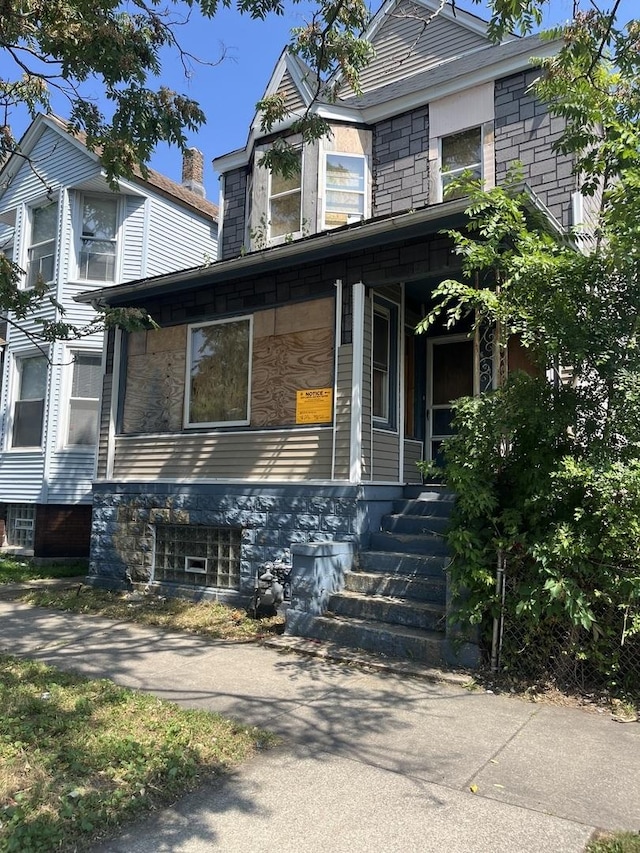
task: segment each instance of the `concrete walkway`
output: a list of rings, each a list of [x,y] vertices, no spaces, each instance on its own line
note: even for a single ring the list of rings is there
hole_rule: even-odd
[[[412,853],[581,853],[594,828],[640,830],[640,724],[618,724],[606,714],[544,705],[399,675],[371,673],[355,668],[248,644],[233,644],[0,601],[0,649],[92,676],[101,676],[191,707],[210,709],[271,730],[283,738],[282,746],[259,754],[222,782],[207,786],[99,848],[94,853],[139,853],[221,851],[225,853],[325,853],[367,853],[373,851]]]

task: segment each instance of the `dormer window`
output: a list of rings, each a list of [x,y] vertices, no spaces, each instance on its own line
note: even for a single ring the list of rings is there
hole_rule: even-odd
[[[459,178],[464,172],[470,172],[475,178],[482,179],[482,127],[475,127],[451,135],[445,136],[441,139],[441,163],[442,199],[447,200],[462,197],[462,192],[446,193],[446,188],[454,179]]]
[[[58,206],[57,202],[52,202],[31,209],[31,221],[30,244],[27,250],[27,267],[26,288],[33,288],[37,282],[51,283],[54,279],[55,267],[56,239],[58,216]]]
[[[116,264],[116,252],[117,216],[118,202],[116,198],[106,197],[84,197],[82,207],[82,231],[79,258],[79,277],[84,280],[107,282],[115,282]]]
[[[290,234],[296,234],[301,231],[302,175],[302,152],[298,156],[298,169],[290,175],[286,177],[280,174],[270,173],[269,201],[269,235],[271,239],[282,238]]]
[[[365,156],[327,152],[325,166],[325,199],[324,228],[334,228],[353,222],[360,222],[365,217]]]

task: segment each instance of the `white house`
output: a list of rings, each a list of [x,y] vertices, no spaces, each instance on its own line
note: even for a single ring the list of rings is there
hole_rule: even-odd
[[[79,292],[209,263],[217,257],[217,206],[204,198],[202,154],[192,149],[184,159],[182,186],[155,172],[120,181],[116,192],[108,186],[98,156],[87,149],[80,138],[67,132],[65,123],[52,115],[36,117],[20,142],[19,153],[12,154],[0,171],[0,249],[25,272],[20,287],[29,288],[40,278],[48,283],[57,302],[64,308],[64,321],[82,326],[94,317],[93,307],[73,301]],[[59,308],[44,302],[38,314],[18,321],[12,316],[5,317],[0,415],[0,515],[4,520],[4,545],[32,551],[35,557],[79,557],[88,555],[91,514],[91,485],[94,472],[103,371],[102,334],[44,345],[36,339],[40,318],[55,320],[62,316]]]

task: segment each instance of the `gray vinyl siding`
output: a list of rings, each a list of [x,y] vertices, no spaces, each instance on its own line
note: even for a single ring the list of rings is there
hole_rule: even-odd
[[[360,84],[363,93],[397,81],[403,81],[417,73],[426,71],[446,61],[488,44],[488,39],[458,23],[438,15],[425,27],[425,21],[430,15],[429,11],[406,0],[385,21],[373,37],[376,55],[360,76]],[[339,94],[341,98],[353,97],[353,91],[346,83]]]
[[[576,179],[572,172],[573,162],[571,156],[555,152],[552,147],[559,138],[564,126],[564,120],[550,116],[547,106],[534,98],[529,88],[539,74],[538,70],[530,70],[495,82],[495,141],[496,183],[503,183],[508,167],[517,161],[522,164],[525,180],[560,223],[566,228],[571,226],[571,195],[576,185]]]
[[[284,104],[286,109],[292,111],[305,109],[305,104],[289,72],[285,71],[279,86],[277,93],[284,98]]]
[[[405,482],[412,483],[420,483],[422,479],[421,475],[417,467],[417,462],[423,459],[423,443],[419,441],[404,439],[404,467],[403,478]]]
[[[372,480],[399,482],[399,443],[400,439],[397,433],[374,429],[372,440],[373,463]]]
[[[337,376],[337,385],[335,409],[335,451],[334,478],[340,480],[349,480],[350,474],[351,419],[352,370],[353,356],[353,348],[351,344],[343,344],[338,351]]]
[[[260,432],[231,433],[121,437],[116,439],[113,479],[122,481],[166,479],[192,480],[197,479],[220,479],[272,481],[329,480],[331,476],[332,428],[316,428],[307,430],[275,430]]]

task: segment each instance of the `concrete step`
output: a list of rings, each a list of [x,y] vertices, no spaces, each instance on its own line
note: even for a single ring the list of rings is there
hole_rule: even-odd
[[[402,600],[385,596],[373,596],[354,592],[345,591],[330,596],[328,607],[329,612],[336,616],[421,629],[427,631],[444,631],[446,616],[444,607],[440,604]]]
[[[454,505],[454,500],[449,501],[441,500],[424,500],[416,499],[414,500],[397,500],[393,501],[393,513],[412,516],[425,516],[430,517],[434,516],[439,517],[443,516],[449,518]]]
[[[418,535],[395,533],[381,531],[370,534],[370,550],[375,551],[391,551],[401,553],[441,556],[448,554],[448,547],[446,541],[442,535]]]
[[[447,661],[444,633],[424,630],[400,626],[373,622],[362,619],[351,618],[347,619],[337,616],[327,615],[311,617],[305,621],[304,635],[343,646],[371,651],[383,655],[439,665]]]
[[[381,527],[383,531],[392,533],[418,535],[431,534],[444,534],[449,526],[450,521],[448,516],[431,516],[396,514],[384,515],[381,521]]]
[[[345,590],[366,595],[375,595],[388,596],[416,601],[430,602],[444,605],[446,598],[446,579],[443,572],[439,576],[419,577],[408,575],[392,575],[373,572],[352,571],[345,575]]]
[[[411,554],[400,551],[381,551],[370,550],[361,552],[358,556],[358,571],[368,572],[380,575],[400,575],[404,577],[442,577],[450,559],[448,554],[443,553],[434,555],[428,554]]]

